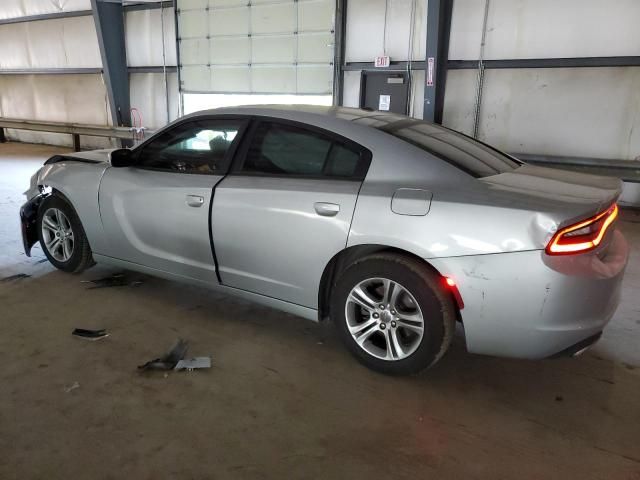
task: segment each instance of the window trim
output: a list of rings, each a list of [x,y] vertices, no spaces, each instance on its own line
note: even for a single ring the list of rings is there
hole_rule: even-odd
[[[131,168],[142,170],[172,174],[216,176],[224,176],[228,174],[236,154],[248,130],[251,119],[249,116],[241,115],[207,115],[200,117],[190,117],[174,124],[158,132],[132,150],[134,158]],[[175,170],[142,166],[139,165],[140,158],[148,146],[162,135],[196,122],[206,122],[208,121],[238,121],[239,125],[238,132],[235,137],[226,153],[219,172],[205,172],[187,171],[183,172]]]
[[[357,182],[363,182],[370,168],[372,157],[371,151],[360,144],[337,133],[317,126],[292,120],[266,116],[253,116],[242,145],[238,150],[227,175],[250,177],[320,180],[329,180]],[[264,123],[298,128],[327,138],[332,144],[327,156],[331,153],[334,144],[338,143],[361,156],[355,174],[349,177],[331,176],[322,173],[318,175],[269,173],[261,172],[247,172],[242,170],[246,160],[249,149],[254,140],[256,131]]]

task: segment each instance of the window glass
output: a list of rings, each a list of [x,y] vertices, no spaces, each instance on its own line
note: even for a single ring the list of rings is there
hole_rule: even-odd
[[[439,157],[475,177],[484,177],[507,172],[519,167],[521,163],[510,157],[480,142],[459,133],[421,121],[415,121],[408,125],[405,123],[395,128],[393,124],[380,130],[406,141],[430,153]]]
[[[351,149],[325,135],[301,128],[286,125],[263,123],[256,130],[242,169],[245,172],[278,175],[311,176],[323,176],[352,178],[360,174],[359,169],[362,165],[360,152]]]
[[[357,170],[360,160],[360,154],[348,149],[343,146],[338,144],[334,144],[329,157],[326,168],[326,174],[330,176],[345,177],[349,177],[353,176]]]
[[[163,133],[146,145],[142,151],[137,163],[139,167],[186,173],[214,174],[224,170],[226,155],[241,126],[242,121],[210,120],[189,122],[178,126]]]

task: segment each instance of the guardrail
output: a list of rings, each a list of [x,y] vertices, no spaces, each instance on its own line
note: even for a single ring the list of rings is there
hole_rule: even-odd
[[[67,134],[72,135],[75,152],[80,150],[80,136],[85,135],[115,138],[130,141],[134,143],[138,142],[142,136],[153,134],[154,130],[138,129],[131,127],[117,127],[56,122],[50,122],[16,119],[0,118],[0,142],[5,141],[3,128],[38,131]],[[626,161],[620,161],[605,159],[574,157],[566,157],[543,155],[513,154],[524,161],[545,166],[582,171],[588,173],[618,177],[627,182],[640,183],[640,161],[636,160]]]
[[[520,154],[512,154],[517,158],[523,161],[537,165],[571,170],[598,175],[610,176],[620,178],[625,182],[640,183],[640,160],[619,160],[594,158],[542,155]]]
[[[0,142],[7,141],[4,132],[5,128],[21,130],[39,131],[53,133],[69,134],[72,135],[74,148],[75,152],[80,150],[80,136],[83,135],[113,138],[135,142],[139,139],[141,135],[148,135],[155,132],[147,129],[138,129],[131,127],[118,127],[95,125],[78,124],[59,122],[51,122],[4,118],[0,118]]]

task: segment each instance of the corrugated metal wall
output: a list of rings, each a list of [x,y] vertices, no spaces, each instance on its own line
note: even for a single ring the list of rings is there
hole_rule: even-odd
[[[486,70],[479,127],[479,138],[510,152],[546,155],[588,157],[617,160],[632,160],[640,157],[640,67],[515,69]],[[636,0],[491,0],[487,28],[485,59],[555,58],[640,55],[640,3]],[[385,51],[394,60],[407,60],[410,0],[348,0],[346,62],[370,62]],[[485,0],[454,0],[449,56],[453,60],[477,60],[479,56]],[[447,79],[444,118],[445,125],[469,134],[473,132],[477,70],[449,70]],[[426,33],[424,29],[425,1],[417,1],[413,60],[424,60]],[[345,71],[344,76],[344,104],[351,106],[359,105],[360,71]],[[413,116],[422,117],[423,72],[414,73]],[[386,50],[383,46],[386,4]]]
[[[345,57],[345,62],[372,62],[376,56],[387,55],[394,61],[423,61],[425,57],[426,41],[426,0],[349,0],[347,4],[347,15]],[[359,107],[361,70],[345,71],[343,102],[345,106]],[[410,107],[410,115],[421,118],[423,113],[424,79],[424,71],[413,71],[412,76],[412,86]]]
[[[164,37],[164,61],[167,66],[177,66],[175,21],[173,8],[165,8],[163,12],[159,9],[130,11],[126,13],[125,25],[127,58],[128,66],[133,67],[158,66],[163,64],[163,35]],[[169,118],[167,118],[167,101],[165,93],[164,77],[163,73],[130,73],[130,85],[131,107],[136,108],[141,112],[145,126],[149,128],[157,128],[179,117],[178,80],[177,72],[167,73],[168,80],[169,106]],[[164,36],[160,25],[164,25]]]
[[[107,93],[101,73],[63,74],[0,74],[0,117],[106,125],[111,123]],[[85,16],[42,20],[0,25],[0,69],[32,69],[103,68],[93,16]],[[160,66],[163,62],[161,16],[164,16],[164,56],[166,65],[176,67],[176,46],[174,10],[166,7],[163,12],[157,9],[127,11],[125,19],[127,56],[129,67]],[[167,112],[164,78],[163,73],[130,73],[131,106],[141,111],[145,127],[158,128],[179,115],[177,73],[168,73],[169,118]],[[0,19],[91,9],[90,0],[1,0],[0,5]],[[8,130],[8,138],[20,141],[72,146],[70,135]],[[110,139],[82,136],[82,148],[100,148],[115,145]]]
[[[106,90],[100,74],[44,75],[0,75],[0,116],[13,118],[97,124],[106,125],[110,123]],[[94,23],[91,16],[78,17],[0,25],[0,69],[98,68],[102,66]],[[74,10],[87,10],[91,8],[89,0],[78,0],[63,2],[28,0],[5,0],[0,5],[0,18],[4,19]],[[8,130],[8,137],[19,141],[71,145],[70,136],[36,132],[16,131]],[[83,137],[84,147],[99,147],[111,145],[109,140]]]
[[[623,160],[632,160],[640,156],[640,67],[516,69],[486,70],[479,130],[479,138],[510,152]],[[640,55],[640,3],[636,0],[562,0],[490,0],[484,59],[557,58]],[[454,0],[449,59],[473,60],[478,58],[482,31],[484,0]],[[472,133],[475,104],[476,72],[469,70],[448,71],[444,118],[446,125],[466,133]]]

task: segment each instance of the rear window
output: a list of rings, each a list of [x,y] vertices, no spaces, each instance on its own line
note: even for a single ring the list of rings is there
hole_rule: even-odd
[[[511,157],[483,143],[451,130],[416,120],[396,122],[379,129],[434,155],[477,178],[490,176],[511,171],[523,164]]]
[[[369,160],[363,151],[358,151],[357,147],[348,145],[321,133],[296,126],[267,122],[263,122],[258,127],[253,137],[241,171],[253,174],[282,175],[343,178],[344,179],[361,180],[364,176],[368,167]]]

